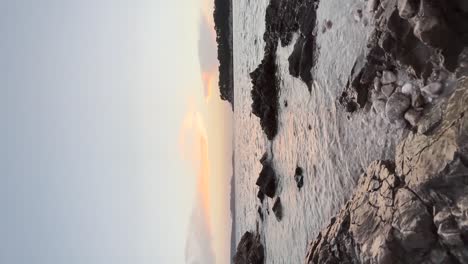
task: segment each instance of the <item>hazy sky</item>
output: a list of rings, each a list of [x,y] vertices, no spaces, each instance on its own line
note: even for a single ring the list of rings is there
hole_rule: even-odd
[[[67,263],[208,263],[216,258],[216,264],[228,261],[230,224],[228,202],[231,153],[231,117],[228,105],[218,99],[216,73],[214,36],[209,33],[212,27],[210,1],[180,0],[88,0],[0,0],[0,57],[1,121],[0,232],[0,263],[18,264]]]

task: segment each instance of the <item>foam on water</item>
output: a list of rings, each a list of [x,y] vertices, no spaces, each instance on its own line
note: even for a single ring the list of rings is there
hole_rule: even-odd
[[[393,156],[396,141],[401,137],[401,131],[394,128],[376,113],[369,109],[350,116],[339,108],[336,98],[344,86],[356,58],[363,51],[371,28],[364,25],[364,21],[356,22],[352,12],[358,9],[364,9],[365,2],[357,0],[321,0],[317,16],[318,29],[327,19],[332,21],[333,27],[325,33],[318,32],[317,43],[320,48],[317,64],[312,73],[315,79],[311,94],[303,82],[289,75],[287,59],[293,48],[294,40],[290,46],[278,49],[277,58],[280,80],[280,94],[279,131],[274,141],[269,143],[260,127],[258,118],[251,113],[251,81],[249,75],[258,65],[263,57],[265,22],[265,13],[269,0],[241,0],[233,2],[235,111],[234,113],[236,209],[236,244],[245,231],[255,230],[258,221],[266,251],[266,263],[302,263],[309,243],[337,212],[351,194],[358,177],[371,161],[378,159],[388,159]],[[282,222],[278,222],[271,210],[274,201],[267,198],[263,205],[264,221],[260,220],[257,209],[260,203],[256,196],[258,189],[255,182],[261,169],[259,160],[265,151],[271,152],[275,169],[279,178],[279,187],[276,194],[281,197],[284,209]],[[293,178],[296,166],[304,168],[304,187],[299,191]],[[288,101],[288,107],[284,107],[284,100]]]

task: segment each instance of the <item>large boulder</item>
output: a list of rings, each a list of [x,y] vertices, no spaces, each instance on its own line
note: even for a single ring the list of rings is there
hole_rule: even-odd
[[[238,244],[236,253],[233,258],[233,262],[236,264],[264,264],[264,248],[260,240],[260,236],[251,232],[245,232]]]
[[[360,178],[356,191],[340,212],[310,245],[306,258],[306,263],[396,263],[468,263],[468,187],[468,103],[468,79],[458,80],[458,87],[443,108],[442,119],[429,135],[412,131],[398,146],[395,161],[377,161],[372,163]]]

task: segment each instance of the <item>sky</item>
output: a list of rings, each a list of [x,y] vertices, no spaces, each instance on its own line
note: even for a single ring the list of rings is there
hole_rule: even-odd
[[[219,98],[215,39],[212,16],[212,2],[208,0],[75,0],[0,0],[0,85],[2,93],[0,101],[1,128],[0,169],[0,263],[20,264],[97,263],[228,263],[230,243],[229,182],[231,175],[232,112],[230,106]]]

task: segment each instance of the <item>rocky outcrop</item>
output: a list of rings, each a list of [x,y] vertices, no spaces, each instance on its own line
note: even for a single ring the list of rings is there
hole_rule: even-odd
[[[238,244],[236,253],[233,258],[233,262],[236,264],[264,264],[264,248],[260,240],[259,234],[255,234],[251,232],[245,232]]]
[[[435,111],[424,118],[430,125],[421,121],[420,125],[429,128],[412,132],[398,145],[395,161],[377,161],[372,163],[361,177],[354,195],[341,211],[310,245],[306,258],[307,263],[468,263],[468,111],[468,79],[464,78],[458,81],[456,89],[450,98],[440,106],[441,111]]]
[[[309,0],[307,1],[297,1],[297,4],[295,18],[296,23],[299,24],[299,37],[296,41],[293,52],[291,54],[288,59],[289,65],[289,71],[292,76],[299,78],[304,82],[305,82],[309,90],[311,90],[313,80],[311,70],[316,62],[317,52],[316,39],[315,41],[316,31],[316,14],[319,2],[318,0]]]
[[[275,196],[277,185],[277,179],[276,174],[273,168],[270,160],[262,158],[261,162],[263,166],[255,185],[259,186],[259,191],[257,195],[261,202],[263,202],[264,196],[265,195],[271,198]]]
[[[266,26],[266,30],[263,36],[265,42],[264,55],[260,65],[250,74],[252,80],[253,88],[251,94],[253,102],[252,105],[252,113],[259,117],[262,128],[270,141],[276,136],[278,129],[278,114],[279,104],[278,99],[279,89],[279,85],[277,73],[276,54],[278,42],[284,47],[290,44],[293,38],[295,32],[299,32],[299,37],[295,44],[294,49],[288,60],[290,74],[295,77],[299,77],[306,83],[310,90],[312,83],[312,79],[311,70],[313,66],[316,48],[314,32],[316,27],[316,10],[318,6],[318,0],[299,0],[287,1],[271,0],[266,10],[266,15],[265,20]]]
[[[432,82],[447,78],[459,72],[463,72],[460,61],[464,47],[468,47],[468,12],[463,7],[466,1],[424,0],[383,0],[379,1],[369,1],[369,11],[373,12],[376,23],[375,29],[368,42],[366,53],[357,59],[344,90],[338,100],[349,113],[364,107],[368,101],[368,96],[377,76],[383,84],[386,78],[385,73],[391,72],[396,73],[407,81],[417,84],[422,87]]]
[[[250,74],[253,87],[251,93],[253,103],[252,104],[252,113],[260,118],[260,124],[264,132],[269,140],[273,140],[277,133],[278,129],[279,89],[278,79],[277,76],[276,53],[267,53],[258,68]]]

